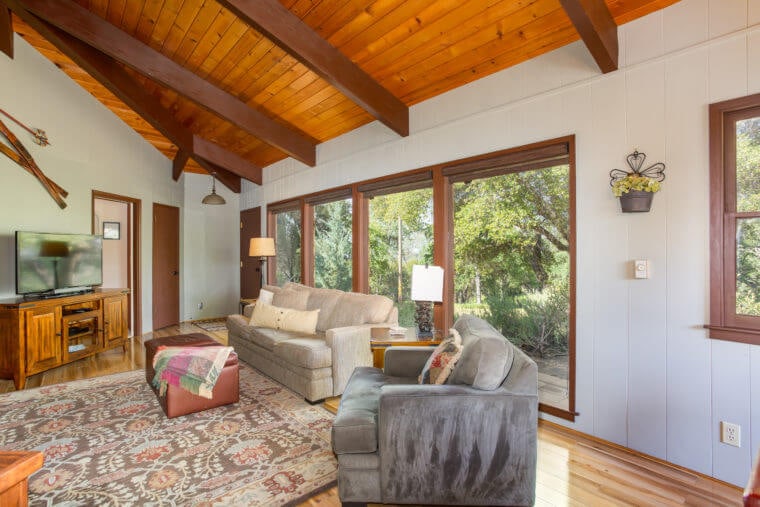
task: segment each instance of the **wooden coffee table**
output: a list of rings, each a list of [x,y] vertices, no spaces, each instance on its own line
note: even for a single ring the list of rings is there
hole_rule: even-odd
[[[0,505],[5,506],[26,506],[28,493],[28,477],[33,473],[42,467],[44,459],[43,453],[38,451],[6,451],[0,450]]]
[[[436,346],[441,343],[442,338],[440,330],[436,330],[434,336],[427,338],[421,338],[416,336],[416,332],[414,328],[406,328],[406,335],[392,335],[388,338],[378,339],[371,339],[370,343],[373,356],[373,365],[378,368],[384,368],[384,355],[387,348],[393,346]]]

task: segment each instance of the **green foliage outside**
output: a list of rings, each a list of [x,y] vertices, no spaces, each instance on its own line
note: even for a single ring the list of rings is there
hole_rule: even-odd
[[[369,237],[369,284],[371,293],[387,295],[395,301],[399,310],[399,324],[405,326],[412,326],[414,322],[415,303],[410,300],[412,265],[417,264],[432,264],[433,251],[432,204],[432,189],[421,189],[374,197],[370,202]]]
[[[569,186],[567,165],[459,183],[454,186],[455,210],[455,309],[457,313],[474,313],[482,315],[513,342],[535,357],[549,357],[567,354],[568,348],[569,293]]]
[[[737,220],[737,260],[736,310],[737,314],[760,316],[760,218],[743,218]],[[737,212],[760,212],[760,117],[737,122],[737,168]]]
[[[345,291],[352,291],[352,199],[347,199],[318,205],[314,207],[315,222],[314,227],[314,258],[315,264],[314,275],[315,287],[339,289]]]
[[[301,236],[300,211],[294,210],[276,214],[276,248],[277,252],[276,261],[277,264],[276,275],[277,284],[282,285],[287,282],[301,282]]]

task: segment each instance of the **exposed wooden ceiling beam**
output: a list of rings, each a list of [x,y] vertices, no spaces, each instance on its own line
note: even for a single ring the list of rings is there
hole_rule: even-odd
[[[13,60],[14,54],[13,36],[14,37],[12,26],[12,17],[10,9],[0,5],[0,50]]]
[[[216,179],[235,192],[240,194],[241,188],[241,178],[238,176],[212,163],[204,162],[203,166],[209,173],[214,175]]]
[[[177,92],[269,144],[310,166],[316,165],[316,142],[292,128],[275,121],[244,103],[236,97],[212,84],[104,20],[73,2],[56,0],[2,0],[15,10],[19,8],[24,9],[144,75]]]
[[[180,153],[184,152],[208,172],[226,172],[228,176],[218,178],[233,191],[239,193],[241,189],[240,177],[226,169],[208,164],[205,159],[193,153],[193,133],[185,128],[160,104],[159,100],[149,94],[135,82],[131,76],[111,58],[40,19],[22,8],[14,6],[15,13],[41,35],[126,104],[179,148]],[[176,157],[173,166],[173,175],[177,180],[187,160],[180,164]]]
[[[407,136],[409,132],[409,115],[407,106],[400,100],[383,87],[347,57],[323,38],[297,16],[292,13],[277,0],[216,0],[221,4],[280,46],[339,90],[353,101],[401,136]]]
[[[562,6],[568,15],[585,44],[604,74],[618,69],[618,41],[617,26],[604,0],[559,0]]]
[[[196,135],[193,138],[193,153],[216,165],[222,166],[252,182],[261,185],[262,183],[262,168],[256,166],[234,153],[229,151],[214,143]]]
[[[172,176],[173,180],[177,181],[180,177],[189,159],[189,153],[179,148],[173,160],[172,167]]]

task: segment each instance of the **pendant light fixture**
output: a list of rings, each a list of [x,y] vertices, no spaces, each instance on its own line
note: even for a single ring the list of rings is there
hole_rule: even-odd
[[[215,177],[216,173],[215,172],[211,174],[212,176],[212,189],[211,193],[206,196],[202,199],[202,204],[213,205],[222,205],[227,203],[224,198],[216,193],[215,188]]]

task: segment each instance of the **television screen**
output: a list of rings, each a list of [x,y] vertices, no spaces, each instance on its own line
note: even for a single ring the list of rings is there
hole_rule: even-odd
[[[16,231],[16,294],[42,293],[58,289],[77,287],[89,287],[102,284],[102,236],[75,234],[38,233],[22,231]]]

